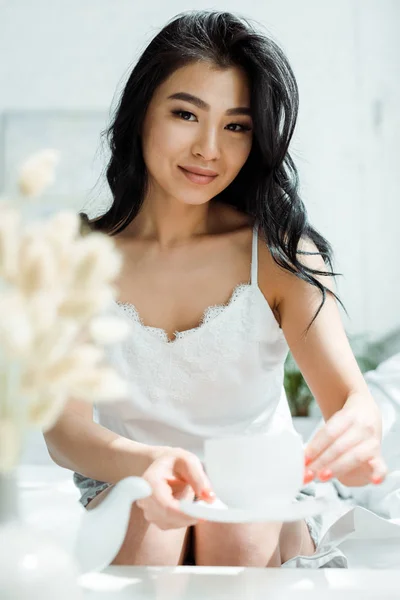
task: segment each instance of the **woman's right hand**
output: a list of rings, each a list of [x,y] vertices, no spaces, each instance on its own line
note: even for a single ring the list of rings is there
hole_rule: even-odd
[[[152,488],[152,496],[136,501],[137,506],[142,509],[145,519],[163,530],[183,528],[197,524],[198,520],[181,512],[179,501],[183,499],[193,500],[195,496],[200,499],[211,502],[214,500],[215,496],[211,489],[210,483],[205,473],[201,462],[196,455],[179,448],[164,448],[157,453],[155,459],[142,476]]]

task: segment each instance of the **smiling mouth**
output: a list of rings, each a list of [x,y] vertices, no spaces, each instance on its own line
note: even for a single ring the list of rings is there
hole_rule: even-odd
[[[207,175],[196,173],[179,166],[178,168],[180,169],[187,179],[194,183],[202,185],[205,185],[215,180],[215,178],[219,175]]]

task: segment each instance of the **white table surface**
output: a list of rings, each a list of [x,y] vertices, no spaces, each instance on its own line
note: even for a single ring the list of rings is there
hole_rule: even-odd
[[[85,598],[104,600],[108,599],[155,600],[282,600],[368,600],[373,598],[382,600],[400,598],[400,570],[393,570],[323,569],[319,570],[297,569],[255,569],[208,567],[153,568],[112,566],[100,573],[87,574],[80,579]]]

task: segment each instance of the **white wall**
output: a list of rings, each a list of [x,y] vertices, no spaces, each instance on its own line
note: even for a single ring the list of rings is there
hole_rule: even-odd
[[[336,268],[346,276],[339,282],[339,290],[350,314],[345,326],[351,332],[383,333],[400,325],[400,282],[398,263],[399,246],[398,235],[400,180],[398,141],[400,132],[400,81],[400,43],[397,29],[400,21],[400,3],[395,0],[258,0],[220,0],[214,4],[195,0],[190,7],[226,9],[242,13],[263,23],[288,54],[297,77],[300,90],[300,115],[292,152],[300,170],[303,195],[314,223],[333,244],[337,259]],[[86,194],[99,173],[101,161],[95,154],[99,143],[98,132],[106,123],[110,104],[138,54],[167,19],[187,8],[186,0],[136,2],[132,0],[0,0],[0,111],[3,115],[3,140],[5,151],[3,181],[8,184],[23,153],[57,142],[65,154],[58,185],[58,193]]]

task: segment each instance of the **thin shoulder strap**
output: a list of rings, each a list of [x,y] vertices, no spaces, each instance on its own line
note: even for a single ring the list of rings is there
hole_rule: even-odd
[[[258,224],[256,223],[253,230],[252,247],[251,275],[251,285],[258,285]]]

